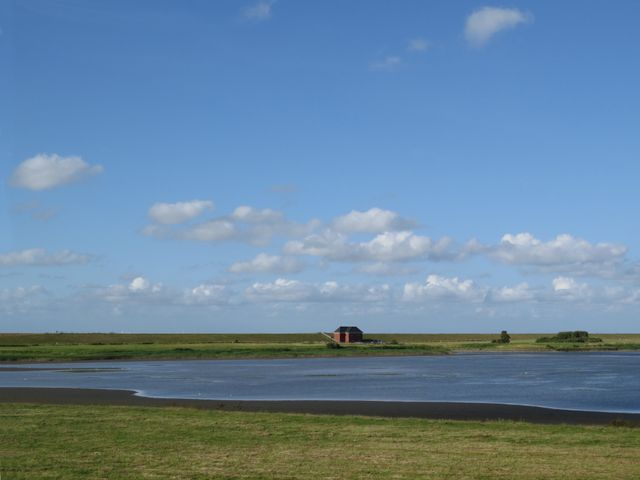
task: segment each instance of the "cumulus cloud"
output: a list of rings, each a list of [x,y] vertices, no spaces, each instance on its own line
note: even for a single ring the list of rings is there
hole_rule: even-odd
[[[248,7],[243,10],[243,14],[244,18],[251,21],[258,22],[265,21],[271,18],[272,14],[273,1],[260,1]]]
[[[395,212],[378,208],[372,208],[366,211],[356,211],[354,210],[347,214],[336,218],[332,223],[333,229],[339,232],[346,233],[381,233],[389,231],[407,230],[415,226],[414,222],[403,218]]]
[[[90,299],[121,305],[133,304],[140,305],[186,306],[201,305],[214,305],[227,303],[229,296],[225,286],[217,284],[201,284],[195,287],[182,290],[168,287],[160,283],[155,283],[143,276],[137,276],[128,283],[124,284],[115,284],[95,289]]]
[[[217,242],[234,238],[236,235],[237,230],[234,224],[228,220],[218,219],[201,223],[183,231],[176,238],[206,242]]]
[[[280,278],[273,282],[265,283],[255,283],[245,290],[245,296],[252,301],[313,303],[318,302],[377,302],[388,300],[391,295],[391,287],[385,284],[376,286],[358,285],[341,285],[334,281],[330,281],[318,284],[307,283],[295,280]]]
[[[59,266],[79,264],[86,264],[91,260],[91,256],[74,252],[69,250],[63,250],[58,252],[48,253],[45,249],[35,248],[9,252],[0,255],[0,267],[29,266]]]
[[[402,59],[398,56],[387,56],[382,59],[371,63],[370,66],[371,70],[388,71],[393,70],[398,67],[402,64]]]
[[[531,22],[533,18],[531,14],[522,11],[514,8],[503,8],[486,6],[476,10],[467,17],[466,21],[464,34],[469,44],[475,47],[482,47],[496,34],[502,31],[514,28],[519,25]]]
[[[552,282],[553,289],[556,294],[571,298],[582,298],[590,296],[591,291],[590,287],[584,283],[579,283],[572,278],[560,276],[553,279]]]
[[[230,214],[202,222],[188,225],[168,224],[155,224],[144,227],[140,233],[154,237],[215,243],[225,241],[235,241],[248,243],[256,245],[265,245],[275,236],[297,237],[307,234],[318,226],[318,222],[313,220],[306,224],[301,224],[288,220],[282,212],[270,209],[260,209],[249,206],[239,206]],[[205,204],[204,208],[208,208]]]
[[[243,222],[254,224],[279,224],[285,221],[284,215],[280,212],[270,209],[259,209],[249,206],[244,205],[236,208],[230,216],[232,219]]]
[[[4,315],[10,316],[16,314],[23,314],[39,304],[47,292],[44,288],[38,285],[27,287],[18,287],[7,289],[0,289],[0,312]]]
[[[264,253],[260,253],[253,259],[249,261],[233,263],[228,270],[233,273],[294,273],[298,273],[304,268],[304,264],[295,258],[272,255]]]
[[[152,206],[149,211],[149,216],[155,221],[162,224],[175,224],[184,222],[200,215],[206,211],[214,208],[214,202],[202,200],[192,200],[192,201],[172,203],[157,203]]]
[[[527,283],[521,283],[514,286],[505,286],[500,288],[492,289],[490,293],[490,300],[497,302],[520,302],[532,300],[536,297],[534,293]]]
[[[95,292],[95,298],[101,300],[114,303],[144,303],[150,301],[157,303],[166,303],[170,296],[168,290],[164,288],[161,283],[152,283],[148,278],[141,276],[137,276],[126,284],[114,284],[97,288]]]
[[[130,283],[128,287],[130,291],[135,292],[147,291],[153,288],[153,290],[158,291],[161,289],[161,285],[152,286],[149,280],[143,277],[135,277]]]
[[[473,281],[469,279],[463,281],[457,277],[448,277],[432,274],[427,277],[425,283],[405,283],[402,298],[407,301],[414,301],[424,299],[444,299],[461,300],[477,302],[483,301],[487,292],[486,288],[480,287]]]
[[[18,187],[36,191],[49,189],[76,182],[81,180],[89,176],[101,173],[104,168],[100,165],[88,165],[82,158],[75,156],[63,157],[56,154],[39,154],[20,163],[14,171],[10,180],[11,185]]]
[[[363,261],[386,262],[403,261],[420,258],[443,259],[452,256],[450,249],[452,243],[450,239],[446,238],[434,241],[428,237],[419,236],[410,231],[386,232],[376,236],[368,242],[350,242],[347,236],[328,229],[321,233],[311,235],[300,241],[289,241],[284,248],[285,252],[292,255],[308,255],[321,257],[333,261]]]
[[[201,284],[191,289],[189,289],[184,293],[183,302],[189,305],[203,305],[222,304],[227,302],[229,297],[226,286],[218,284]]]
[[[477,250],[486,252],[490,258],[509,265],[527,265],[550,271],[574,271],[584,274],[607,270],[614,264],[621,261],[628,251],[624,245],[609,243],[598,243],[594,244],[582,239],[566,234],[559,235],[550,241],[544,242],[536,238],[529,233],[520,233],[515,235],[509,234],[503,236],[499,245],[490,247],[476,247]]]
[[[45,289],[38,285],[27,287],[19,287],[8,289],[0,289],[0,300],[4,301],[21,300],[38,295],[45,293]]]
[[[424,52],[428,50],[431,46],[430,42],[422,38],[414,38],[408,41],[407,50],[411,52]]]

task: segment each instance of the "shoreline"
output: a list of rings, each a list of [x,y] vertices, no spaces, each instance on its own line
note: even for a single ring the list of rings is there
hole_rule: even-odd
[[[505,420],[544,424],[564,424],[605,425],[622,422],[626,425],[640,426],[640,414],[555,409],[542,407],[502,404],[446,402],[347,401],[323,400],[209,400],[145,397],[130,390],[0,387],[0,403],[20,403],[70,405],[98,405],[152,407],[184,407],[215,410],[221,411],[345,415],[403,418],[407,417],[446,420],[489,421]]]

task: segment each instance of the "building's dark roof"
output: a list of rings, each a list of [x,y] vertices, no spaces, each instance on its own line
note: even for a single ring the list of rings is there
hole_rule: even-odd
[[[354,326],[339,326],[335,331],[335,333],[364,333],[358,327]]]

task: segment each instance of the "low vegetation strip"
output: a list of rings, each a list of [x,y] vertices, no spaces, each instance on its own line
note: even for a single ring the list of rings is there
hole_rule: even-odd
[[[111,406],[64,406],[0,404],[0,470],[3,479],[81,479],[92,478],[115,479],[194,479],[198,478],[235,479],[436,479],[444,478],[490,479],[599,479],[603,478],[636,479],[640,477],[640,429],[613,426],[601,427],[531,424],[515,422],[472,422],[262,413],[208,411],[186,408],[115,407]]]
[[[0,361],[7,362],[51,361],[110,360],[161,359],[222,359],[245,358],[278,358],[356,356],[379,355],[426,355],[448,353],[447,349],[441,346],[424,344],[409,344],[353,345],[337,349],[327,349],[325,341],[314,344],[246,344],[242,343],[176,344],[68,345],[49,345],[0,347]]]
[[[556,341],[550,336],[539,342],[540,334],[509,334],[509,343],[496,341],[498,334],[367,334],[364,339],[374,339],[378,342],[345,345],[341,348],[327,348],[327,338],[320,334],[162,334],[55,333],[51,334],[0,334],[0,362],[74,361],[80,360],[194,359],[275,358],[386,355],[421,355],[442,354],[458,351],[487,351],[504,352],[532,351],[640,350],[640,334],[598,334],[599,342],[578,342]]]

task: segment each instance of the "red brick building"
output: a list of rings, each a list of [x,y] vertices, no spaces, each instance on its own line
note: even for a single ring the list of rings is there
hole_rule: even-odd
[[[335,342],[344,343],[363,342],[363,332],[358,327],[352,326],[340,326],[334,331],[333,336]]]

